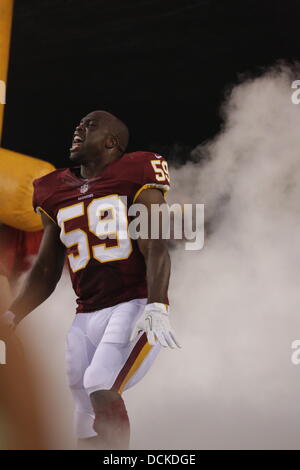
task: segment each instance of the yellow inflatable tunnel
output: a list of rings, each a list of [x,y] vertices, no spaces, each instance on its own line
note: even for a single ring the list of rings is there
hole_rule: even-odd
[[[32,206],[33,186],[32,181],[56,169],[51,163],[34,158],[4,149],[0,148],[0,222],[4,223],[15,228],[27,231],[34,231],[42,229],[41,216],[35,213]]]

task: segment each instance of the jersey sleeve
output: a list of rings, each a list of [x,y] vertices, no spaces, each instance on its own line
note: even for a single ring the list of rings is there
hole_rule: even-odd
[[[42,214],[43,213],[47,215],[52,221],[56,223],[55,216],[52,212],[49,195],[51,195],[51,190],[48,186],[46,177],[42,177],[33,181],[33,186],[34,188],[32,204],[34,209],[36,213]]]
[[[140,176],[139,187],[134,196],[133,201],[134,202],[143,190],[149,188],[156,188],[161,190],[165,196],[170,187],[170,178],[169,174],[167,161],[161,155],[155,154],[146,154],[143,159],[143,163]]]

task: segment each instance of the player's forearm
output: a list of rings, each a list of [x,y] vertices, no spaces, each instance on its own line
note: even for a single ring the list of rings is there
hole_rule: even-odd
[[[18,296],[9,308],[9,310],[15,314],[17,323],[33,310],[41,304],[51,295],[55,288],[60,277],[59,273],[52,272],[45,266],[37,262],[34,265],[19,295]]]
[[[153,302],[165,303],[168,295],[168,291],[171,263],[169,253],[165,242],[161,240],[150,240],[144,254],[147,271],[148,300],[148,303],[155,303]]]

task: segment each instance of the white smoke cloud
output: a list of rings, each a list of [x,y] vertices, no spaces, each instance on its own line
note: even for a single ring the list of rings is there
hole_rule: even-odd
[[[153,448],[299,448],[300,408],[298,404],[300,369],[290,363],[291,342],[300,336],[299,304],[300,256],[299,236],[300,232],[299,205],[300,195],[300,107],[291,103],[291,73],[287,68],[277,68],[254,80],[248,80],[234,88],[224,107],[224,126],[222,132],[211,142],[194,150],[194,154],[205,156],[205,162],[196,164],[191,163],[173,171],[174,191],[170,193],[170,201],[205,203],[206,216],[212,231],[201,252],[184,252],[180,246],[173,256],[173,272],[170,295],[173,307],[173,322],[183,344],[182,351],[165,352],[157,366],[134,393],[130,405],[136,425],[135,443],[142,448],[146,443]],[[146,402],[150,409],[144,408],[138,413],[142,400],[139,395],[147,396]],[[146,439],[145,422],[148,434]]]
[[[173,267],[170,292],[172,307],[172,321],[183,347],[181,351],[163,351],[144,380],[124,395],[132,425],[132,448],[161,449],[299,448],[300,410],[298,399],[300,388],[300,368],[291,363],[291,342],[300,337],[300,208],[300,107],[291,103],[291,72],[283,67],[269,71],[259,78],[248,80],[235,87],[223,107],[224,127],[214,140],[194,150],[194,155],[205,155],[205,161],[196,164],[190,163],[172,172],[173,186],[168,202],[205,203],[205,215],[210,227],[204,250],[197,252],[184,251],[182,245],[172,252]],[[51,402],[54,413],[65,415],[64,436],[53,438],[53,446],[64,448],[74,445],[68,430],[71,422],[72,400],[64,380],[63,340],[74,310],[74,297],[63,278],[57,291],[47,303],[25,320],[22,328],[35,332],[35,350],[41,350],[44,366],[51,377]]]

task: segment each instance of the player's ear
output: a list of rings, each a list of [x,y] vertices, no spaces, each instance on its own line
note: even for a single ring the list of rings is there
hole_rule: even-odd
[[[105,146],[107,149],[111,149],[118,146],[118,139],[113,135],[108,135],[106,138],[105,142]]]

